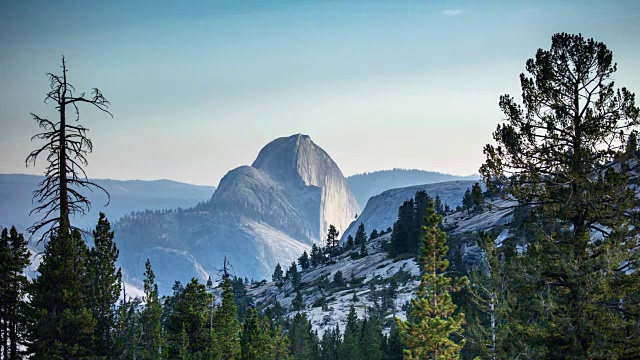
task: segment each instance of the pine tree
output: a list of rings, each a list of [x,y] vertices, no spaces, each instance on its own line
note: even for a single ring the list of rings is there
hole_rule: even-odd
[[[446,243],[446,235],[438,226],[442,218],[435,213],[434,205],[432,201],[428,210],[427,222],[429,224],[424,227],[425,235],[421,249],[421,254],[419,258],[423,271],[421,282],[416,293],[416,297],[411,300],[413,308],[411,314],[412,319],[405,322],[396,319],[403,338],[408,348],[405,352],[405,359],[458,359],[460,351],[466,341],[462,340],[459,344],[452,340],[451,335],[461,333],[464,320],[464,314],[455,314],[456,306],[452,303],[451,293],[457,291],[467,283],[465,276],[452,285],[452,279],[443,274],[448,266],[448,261],[444,258],[448,250]]]
[[[341,359],[363,360],[360,349],[360,331],[361,326],[356,313],[354,305],[351,304],[343,336],[343,341],[339,349],[340,360]]]
[[[363,359],[372,360],[381,360],[384,356],[384,346],[382,330],[379,320],[376,318],[365,318],[362,323],[362,326],[360,342],[361,353]]]
[[[290,280],[292,284],[293,289],[297,289],[300,285],[301,278],[301,274],[297,271],[297,267],[295,262],[292,262],[287,272],[287,274],[286,278]]]
[[[29,253],[26,242],[23,235],[18,233],[14,226],[9,232],[5,227],[0,236],[0,333],[2,340],[2,359],[18,359],[19,355],[19,346],[26,344],[24,339],[26,322],[24,311],[25,304],[23,299],[27,293],[28,280],[24,274],[25,268],[30,264]]]
[[[473,198],[471,191],[472,190],[468,188],[465,192],[463,196],[462,202],[463,208],[464,209],[469,213],[473,207],[474,203]]]
[[[369,240],[371,240],[375,239],[380,236],[380,235],[376,229],[373,229],[369,237]]]
[[[166,358],[165,334],[163,332],[161,320],[162,316],[162,306],[159,300],[158,288],[155,282],[155,276],[148,258],[145,263],[146,270],[144,274],[144,298],[145,304],[140,316],[141,329],[140,352],[142,359],[157,360]]]
[[[356,234],[354,240],[355,245],[358,246],[365,242],[366,240],[366,232],[364,224],[361,221],[356,232]]]
[[[295,311],[299,311],[304,310],[304,303],[302,295],[300,291],[297,291],[296,294],[295,298],[292,301],[292,310]]]
[[[386,348],[385,353],[388,360],[403,360],[404,348],[399,329],[397,325],[392,326],[388,337],[386,343]]]
[[[360,257],[364,257],[368,255],[368,252],[366,246],[366,241],[362,241],[360,247]]]
[[[340,331],[337,324],[334,328],[329,329],[324,332],[321,342],[320,360],[339,360],[339,349],[342,343]]]
[[[115,340],[113,332],[115,327],[116,304],[121,292],[122,275],[120,268],[116,269],[116,263],[119,253],[114,240],[114,233],[104,213],[100,213],[98,223],[93,233],[94,241],[94,247],[90,249],[87,263],[88,283],[87,293],[89,305],[97,322],[95,334],[94,354],[99,357],[105,357],[113,353]]]
[[[233,288],[229,276],[226,271],[226,258],[225,261],[225,270],[221,286],[222,290],[222,301],[216,310],[214,317],[214,333],[213,337],[215,341],[213,348],[214,359],[218,359],[231,360],[240,358],[241,352],[240,341],[241,325],[237,318],[237,308],[234,302]]]
[[[324,263],[324,257],[319,247],[315,244],[313,244],[312,249],[310,253],[310,260],[311,266],[315,267],[320,265]]]
[[[624,151],[628,137],[640,123],[640,110],[635,105],[635,95],[625,88],[615,90],[613,76],[617,69],[612,53],[605,44],[581,36],[561,33],[553,36],[550,50],[538,50],[535,57],[526,62],[527,75],[521,73],[522,105],[506,94],[500,98],[500,107],[508,118],[493,134],[498,146],[485,146],[486,161],[480,170],[488,186],[503,185],[501,196],[516,201],[519,206],[530,206],[537,223],[536,235],[520,258],[520,269],[528,276],[516,278],[523,311],[514,314],[509,318],[533,354],[549,358],[632,358],[640,355],[640,343],[640,334],[629,330],[640,325],[637,315],[640,287],[637,267],[639,254],[637,213],[638,203],[630,181],[633,174],[627,163],[616,163]]]
[[[312,326],[305,313],[299,312],[295,314],[290,326],[289,333],[291,352],[295,360],[315,360],[319,351],[319,342],[316,333],[312,330]]]
[[[446,214],[444,206],[440,197],[438,196],[440,195],[436,195],[434,206],[435,206],[435,210],[438,215],[445,216]]]
[[[178,353],[176,359],[183,360],[187,360],[190,358],[189,353],[189,338],[184,323],[182,323],[179,340],[180,339],[178,350]]]
[[[339,232],[334,225],[330,225],[328,231],[326,243],[327,248],[329,248],[332,252],[336,250],[338,248],[339,244]]]
[[[240,342],[241,344],[241,360],[259,360],[265,358],[265,350],[268,350],[269,342],[268,333],[264,333],[260,327],[261,323],[256,309],[251,307],[247,313],[247,317],[244,324]]]
[[[280,263],[279,262],[276,266],[276,267],[272,276],[272,281],[277,282],[279,282],[283,277],[283,271],[280,265]]]
[[[209,307],[212,301],[212,294],[207,293],[205,285],[199,283],[197,279],[193,278],[178,295],[176,300],[166,322],[166,333],[169,346],[169,358],[173,358],[178,356],[180,352],[181,338],[183,329],[185,330],[188,338],[188,354],[195,357],[201,356],[206,352],[209,340],[209,331],[210,311]]]
[[[304,251],[302,256],[298,259],[298,263],[303,271],[309,268],[310,264],[309,257],[306,251]]]
[[[139,342],[142,336],[141,320],[140,319],[141,314],[138,310],[140,306],[140,299],[128,299],[125,291],[124,295],[119,304],[116,314],[115,345],[115,349],[113,354],[118,354],[112,358],[123,360],[134,360],[139,358]]]
[[[70,231],[64,220],[56,235],[52,235],[49,241],[45,246],[44,254],[38,269],[40,276],[34,280],[30,293],[29,314],[30,318],[28,351],[34,359],[50,359],[83,358],[93,356],[90,347],[94,340],[94,330],[97,322],[88,306],[86,296],[86,259],[88,250],[78,230]]]
[[[480,184],[477,182],[472,186],[471,191],[471,197],[474,211],[479,211],[483,210],[484,198]]]
[[[354,246],[354,239],[352,235],[348,235],[347,240],[345,246],[346,249],[352,249]]]

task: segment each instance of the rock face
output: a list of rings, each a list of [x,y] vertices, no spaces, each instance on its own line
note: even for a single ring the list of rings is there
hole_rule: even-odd
[[[252,165],[236,168],[225,175],[210,200],[191,209],[165,212],[148,212],[122,218],[115,226],[116,239],[120,248],[121,262],[129,277],[140,280],[146,258],[150,258],[160,281],[159,287],[167,293],[176,279],[183,283],[194,277],[204,280],[209,276],[215,279],[225,256],[230,260],[236,275],[258,279],[269,278],[277,263],[285,265],[293,261],[314,243],[323,241],[329,224],[333,224],[340,230],[344,230],[360,210],[341,171],[329,156],[307,136],[301,134],[274,140],[263,148]],[[161,263],[155,266],[154,257]]]
[[[369,234],[373,229],[380,231],[392,227],[398,216],[398,208],[402,205],[404,201],[414,197],[416,192],[421,191],[426,191],[430,196],[434,198],[438,196],[453,209],[460,205],[465,191],[472,186],[476,181],[453,181],[431,184],[420,185],[388,190],[376,196],[371,197],[363,211],[356,220],[355,219],[343,234],[342,241],[349,235],[355,236],[357,228],[361,221],[365,226],[365,228]]]

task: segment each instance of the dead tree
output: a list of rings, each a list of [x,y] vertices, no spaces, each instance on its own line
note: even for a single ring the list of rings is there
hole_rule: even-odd
[[[40,155],[45,156],[48,163],[44,178],[33,193],[33,200],[39,204],[29,214],[44,213],[43,217],[27,230],[33,235],[44,229],[39,238],[38,243],[59,230],[63,221],[69,230],[78,229],[70,224],[70,215],[80,214],[84,215],[91,208],[91,202],[81,191],[98,189],[105,192],[109,204],[110,197],[106,190],[88,179],[83,168],[88,165],[86,155],[93,150],[92,142],[87,136],[88,129],[79,124],[79,104],[84,103],[91,105],[113,117],[108,108],[110,104],[97,88],[93,89],[90,96],[86,97],[84,92],[78,96],[74,95],[75,89],[67,80],[67,69],[64,56],[62,56],[62,75],[48,74],[51,89],[45,97],[44,103],[54,102],[59,115],[58,121],[52,121],[31,113],[32,117],[44,131],[35,135],[31,139],[45,140],[43,146],[31,152],[26,159],[26,165],[35,164]],[[67,117],[68,109],[75,113],[75,122],[72,126]]]

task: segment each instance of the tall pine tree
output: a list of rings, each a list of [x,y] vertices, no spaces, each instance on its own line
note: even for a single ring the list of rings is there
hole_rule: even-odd
[[[34,280],[30,293],[30,340],[28,350],[33,359],[52,359],[89,358],[94,356],[91,345],[94,341],[94,331],[97,323],[87,301],[87,271],[86,267],[88,250],[78,230],[70,232],[67,223],[63,220],[57,234],[52,236],[45,246],[44,254],[38,269],[40,276]]]
[[[435,213],[433,200],[428,210],[427,224],[424,228],[425,234],[423,240],[419,259],[423,270],[422,278],[415,297],[411,301],[412,306],[411,319],[404,322],[397,320],[402,336],[408,348],[405,352],[405,359],[457,359],[465,341],[463,340],[458,343],[451,338],[451,334],[461,334],[464,321],[464,314],[455,314],[456,307],[453,303],[451,293],[458,290],[466,284],[467,279],[463,276],[453,284],[451,279],[444,274],[449,262],[444,258],[448,250],[446,243],[446,234],[437,227],[443,218]]]
[[[90,249],[87,264],[88,285],[87,290],[88,303],[96,320],[94,354],[99,357],[106,357],[113,353],[115,341],[114,334],[117,300],[121,293],[122,274],[120,269],[115,266],[119,253],[114,240],[114,234],[111,230],[111,226],[104,213],[100,213],[98,223],[93,233],[94,241],[94,247]]]

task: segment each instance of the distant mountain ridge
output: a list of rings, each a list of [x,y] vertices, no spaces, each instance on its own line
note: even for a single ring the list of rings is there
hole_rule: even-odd
[[[396,168],[388,170],[382,170],[357,174],[348,177],[347,180],[361,208],[365,207],[369,198],[390,189],[402,188],[412,186],[451,181],[478,180],[480,175],[472,175],[464,176],[454,175],[432,171],[413,169],[407,169]]]
[[[74,219],[76,226],[83,228],[93,228],[97,222],[99,212],[103,211],[112,222],[133,211],[155,210],[192,207],[199,202],[209,200],[216,188],[212,186],[193,185],[170,180],[128,180],[94,179],[97,184],[103,187],[110,193],[111,201],[108,206],[104,206],[107,202],[107,196],[100,191],[88,192],[87,195],[92,204],[90,211],[84,216],[79,216]],[[44,177],[39,175],[17,174],[0,174],[0,226],[15,226],[20,231],[24,231],[33,224],[37,215],[29,216],[29,212],[33,209],[32,198],[32,192],[36,189],[38,184]]]

